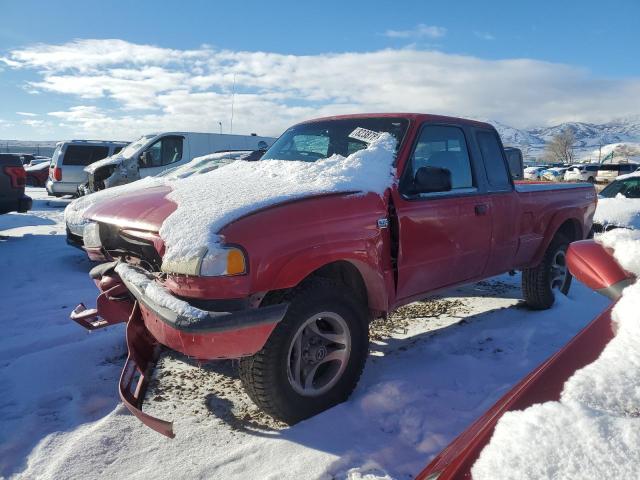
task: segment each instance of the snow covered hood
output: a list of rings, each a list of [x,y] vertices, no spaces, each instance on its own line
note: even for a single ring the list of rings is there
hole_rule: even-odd
[[[90,174],[94,172],[99,168],[109,165],[118,165],[122,163],[125,159],[122,155],[113,155],[93,163],[88,166],[84,168],[84,171]]]
[[[85,215],[92,206],[114,198],[118,198],[127,193],[142,189],[167,185],[169,186],[176,181],[193,175],[197,175],[208,172],[230,163],[239,157],[235,151],[231,154],[224,152],[222,153],[211,154],[195,158],[189,163],[166,171],[154,177],[147,177],[131,183],[99,191],[76,199],[67,206],[64,212],[64,218],[67,225],[80,227],[89,222]],[[103,162],[112,158],[108,158],[96,163]]]
[[[611,226],[635,229],[640,229],[640,199],[628,198],[618,194],[615,198],[599,198],[593,222],[605,226]]]
[[[507,412],[499,421],[489,444],[484,449],[472,469],[474,480],[503,479],[599,479],[603,478],[637,480],[640,473],[640,340],[640,282],[636,282],[624,290],[622,297],[611,314],[618,327],[616,335],[609,343],[596,361],[575,372],[564,385],[560,400],[534,405],[522,411]],[[640,231],[618,229],[604,234],[597,240],[614,250],[615,257],[626,270],[640,276]]]
[[[391,135],[385,133],[363,150],[358,151],[346,157],[336,155],[313,162],[270,160],[251,162],[237,161],[225,167],[200,175],[187,178],[172,184],[173,191],[166,197],[177,204],[177,208],[163,223],[160,234],[167,248],[163,261],[180,262],[189,261],[201,255],[204,247],[214,258],[219,252],[219,246],[225,241],[218,234],[222,228],[232,222],[253,212],[289,201],[323,194],[356,192],[381,194],[393,184],[395,170],[393,166],[396,141]]]
[[[174,262],[187,262],[202,255],[203,248],[208,250],[208,255],[215,256],[220,253],[220,246],[224,240],[218,235],[221,229],[235,220],[262,209],[293,200],[331,193],[376,193],[382,195],[395,181],[394,157],[396,140],[390,134],[383,134],[366,148],[345,157],[338,155],[312,162],[272,160],[254,162],[236,161],[219,168],[212,169],[203,158],[224,160],[225,154],[212,155],[195,159],[184,167],[178,168],[166,175],[143,179],[133,183],[101,191],[81,198],[71,203],[65,211],[65,222],[77,225],[87,223],[91,206],[101,203],[100,210],[104,212],[109,207],[101,202],[114,198],[122,199],[122,195],[129,191],[166,185],[171,187],[171,191],[165,198],[178,206],[163,222],[159,232],[167,250],[162,260]]]

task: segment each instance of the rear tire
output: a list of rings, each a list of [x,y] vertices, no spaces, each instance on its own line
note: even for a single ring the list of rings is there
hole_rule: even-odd
[[[566,295],[571,287],[572,276],[566,265],[566,253],[569,243],[568,239],[561,234],[557,234],[549,245],[542,261],[537,267],[524,269],[522,273],[522,290],[525,302],[531,309],[541,310],[550,308],[554,303],[556,290]]]
[[[284,319],[278,324],[263,348],[255,355],[240,359],[239,374],[246,392],[258,407],[273,417],[286,423],[293,424],[323,411],[346,400],[355,388],[364,367],[368,353],[368,310],[344,284],[328,279],[316,278],[305,282],[285,299],[290,305]]]

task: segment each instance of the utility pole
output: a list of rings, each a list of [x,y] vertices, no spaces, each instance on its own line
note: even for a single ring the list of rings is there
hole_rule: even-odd
[[[600,142],[599,146],[599,150],[598,163],[600,164],[602,160],[602,142]]]
[[[220,121],[217,123],[219,124],[220,134],[222,134],[222,122]]]

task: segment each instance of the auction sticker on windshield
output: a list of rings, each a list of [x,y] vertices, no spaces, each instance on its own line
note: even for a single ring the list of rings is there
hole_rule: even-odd
[[[372,143],[380,137],[381,133],[363,128],[358,126],[348,137],[358,140],[362,141],[366,143]]]

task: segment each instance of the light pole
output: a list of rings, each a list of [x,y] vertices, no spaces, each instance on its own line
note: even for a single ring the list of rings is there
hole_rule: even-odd
[[[222,134],[222,122],[220,121],[218,122],[220,130],[220,134]]]

